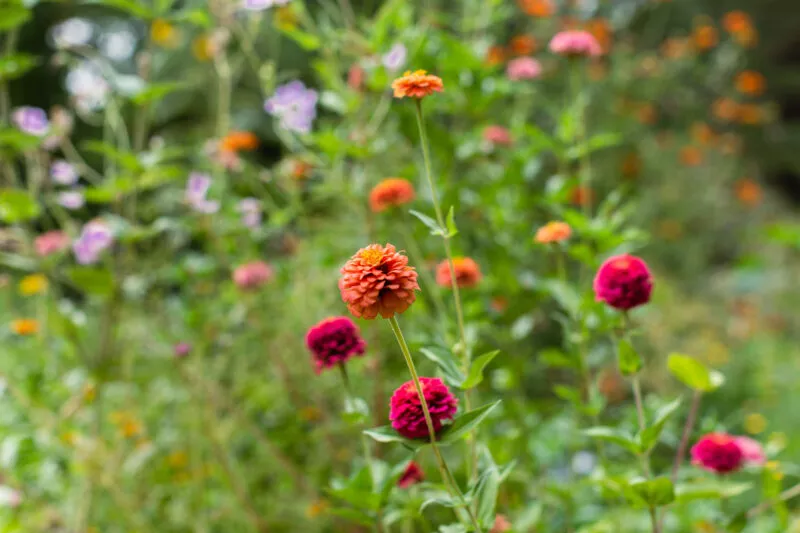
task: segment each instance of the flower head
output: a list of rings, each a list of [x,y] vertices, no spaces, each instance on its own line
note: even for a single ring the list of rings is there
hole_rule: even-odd
[[[743,94],[751,96],[759,96],[763,94],[766,88],[766,78],[759,72],[750,70],[746,70],[739,73],[736,77],[735,82],[737,91]]]
[[[208,200],[206,196],[211,185],[211,178],[209,175],[197,172],[191,172],[187,181],[185,192],[185,202],[195,211],[201,213],[209,214],[217,212],[220,206],[219,202]]]
[[[316,374],[321,373],[325,369],[332,368],[345,362],[355,355],[359,356],[364,354],[366,347],[365,341],[361,338],[359,330],[350,318],[342,316],[326,318],[309,329],[306,336],[306,345],[311,352]]]
[[[184,342],[176,344],[173,348],[173,353],[176,358],[183,358],[187,356],[191,352],[192,348],[191,344]]]
[[[504,515],[498,514],[495,519],[493,526],[489,533],[504,533],[511,530],[513,526]]]
[[[468,257],[455,257],[453,260],[453,265],[456,281],[459,288],[467,288],[476,286],[481,281],[482,277],[479,265],[472,259]],[[436,283],[443,287],[452,287],[452,281],[449,262],[444,260],[438,264],[436,271]]]
[[[410,461],[403,473],[397,482],[397,486],[402,489],[406,489],[424,480],[424,473],[415,461]]]
[[[641,259],[635,256],[625,254],[611,257],[602,264],[595,277],[593,286],[597,301],[601,301],[618,310],[628,310],[648,302],[653,288],[652,276],[646,263]]]
[[[298,133],[309,133],[316,117],[316,106],[318,99],[317,92],[306,87],[302,81],[296,80],[278,87],[273,96],[265,102],[264,108],[267,113],[279,119],[280,127]]]
[[[80,235],[77,240],[73,243],[73,251],[76,257],[77,262],[81,264],[92,264],[97,262],[101,253],[112,245],[113,241],[113,236],[108,226],[102,220],[93,220],[84,225]]]
[[[48,283],[47,278],[41,274],[34,274],[23,277],[19,284],[19,292],[23,295],[33,295],[38,294],[46,290]]]
[[[220,146],[219,147],[221,151],[233,152],[250,151],[255,150],[259,144],[259,139],[255,134],[245,131],[230,131],[220,142]]]
[[[69,246],[70,237],[65,232],[58,230],[52,230],[40,235],[35,238],[34,245],[37,255],[45,257],[63,250]]]
[[[696,49],[703,51],[713,48],[718,43],[718,33],[715,27],[705,24],[695,28],[693,32],[693,39]]]
[[[537,78],[541,75],[542,69],[540,62],[533,58],[529,57],[520,57],[509,61],[506,70],[506,74],[509,79],[513,81],[530,80]]]
[[[766,455],[762,446],[759,442],[751,438],[743,436],[738,436],[734,438],[742,451],[742,452],[745,463],[749,465],[763,465],[766,461]]]
[[[400,206],[410,202],[415,198],[415,191],[413,185],[408,180],[401,178],[386,178],[375,186],[370,193],[369,199],[370,207],[373,212],[380,212],[392,207]]]
[[[402,436],[411,439],[425,439],[429,434],[419,396],[412,381],[408,381],[398,388],[392,396],[390,404],[390,418],[393,428]],[[452,420],[457,410],[457,400],[440,378],[419,377],[423,395],[428,406],[434,431],[436,434],[442,429],[443,421]]]
[[[550,50],[554,53],[570,57],[592,57],[602,55],[602,48],[596,39],[591,33],[580,30],[568,30],[557,33],[552,39],[549,44]]]
[[[386,54],[382,55],[381,62],[382,64],[387,70],[392,72],[400,70],[405,64],[407,60],[407,48],[401,43],[395,43]]]
[[[735,183],[735,194],[739,201],[744,205],[748,207],[752,207],[757,205],[761,202],[763,195],[761,188],[755,180],[748,178],[742,178]]]
[[[57,196],[57,203],[66,209],[73,210],[79,209],[85,205],[85,198],[81,189],[74,189],[72,190],[60,192]]]
[[[553,15],[555,11],[555,7],[552,0],[518,0],[518,4],[525,14],[535,17],[545,18]]]
[[[509,48],[514,55],[521,56],[525,56],[533,53],[536,51],[537,45],[536,41],[532,36],[526,35],[519,35],[512,38],[509,44]]]
[[[50,171],[50,176],[55,183],[62,185],[72,185],[76,183],[79,176],[74,166],[66,161],[62,160],[56,160],[51,164]]]
[[[287,5],[290,0],[242,0],[241,4],[244,9],[250,11],[260,11],[265,10],[274,6],[280,6]]]
[[[736,438],[724,433],[710,433],[703,436],[691,449],[692,463],[705,469],[720,474],[731,473],[741,468],[745,462],[744,453]]]
[[[443,84],[442,79],[434,75],[429,75],[425,70],[418,70],[413,72],[407,70],[402,77],[396,79],[391,83],[395,98],[402,98],[407,96],[414,98],[422,98],[436,92],[443,92]]]
[[[545,244],[562,242],[568,239],[571,235],[571,227],[567,223],[559,221],[551,221],[537,230],[534,240],[536,243]]]
[[[274,274],[273,267],[262,261],[254,261],[238,266],[233,273],[233,281],[238,288],[242,290],[255,290],[271,280]]]
[[[512,144],[513,140],[508,129],[498,125],[491,125],[484,128],[482,135],[484,140],[494,145],[503,145],[507,146]]]
[[[12,120],[16,127],[25,133],[39,137],[45,136],[49,132],[50,124],[46,112],[42,109],[37,107],[23,106],[15,109],[12,114]]]
[[[22,336],[27,336],[35,334],[39,331],[39,324],[37,320],[33,319],[16,319],[11,322],[11,330],[16,334]]]
[[[390,318],[397,314],[405,312],[416,299],[416,291],[420,289],[417,280],[418,274],[414,268],[408,265],[408,258],[397,251],[392,244],[383,245],[373,244],[359,250],[342,268],[339,287],[343,301],[347,304],[349,312],[358,318],[373,319],[380,315],[384,318]]]
[[[262,218],[261,203],[255,198],[248,197],[241,200],[238,204],[237,209],[241,213],[243,225],[249,228],[256,228],[261,224]]]

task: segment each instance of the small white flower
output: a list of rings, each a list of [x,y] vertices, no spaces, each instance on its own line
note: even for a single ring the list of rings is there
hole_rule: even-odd
[[[51,29],[50,35],[56,48],[63,49],[81,46],[88,44],[92,37],[94,32],[94,28],[91,22],[82,18],[73,17],[62,22]]]

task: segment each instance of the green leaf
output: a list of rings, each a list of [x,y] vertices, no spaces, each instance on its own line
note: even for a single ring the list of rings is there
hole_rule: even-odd
[[[650,450],[656,443],[666,423],[669,419],[677,410],[681,404],[681,397],[662,407],[656,414],[655,420],[652,425],[644,430],[639,436],[640,445],[642,450],[646,452]]]
[[[142,170],[142,166],[134,154],[129,152],[120,151],[114,146],[110,144],[98,141],[86,141],[81,144],[82,148],[87,151],[99,154],[119,164],[128,170],[137,172]]]
[[[152,84],[148,86],[141,91],[131,97],[131,101],[136,104],[139,105],[159,100],[172,93],[186,88],[188,84],[181,82],[166,82],[162,83]]]
[[[454,236],[458,234],[458,230],[454,218],[454,208],[455,207],[451,206],[448,213],[446,221],[447,231],[446,237],[449,238]]]
[[[676,487],[676,499],[680,502],[685,502],[704,499],[719,500],[719,499],[735,497],[748,491],[754,486],[752,482],[729,483],[721,482],[700,482],[702,483],[681,484]]]
[[[321,45],[320,38],[313,34],[305,32],[296,28],[285,25],[281,25],[277,28],[285,35],[296,42],[300,47],[306,50],[311,51],[319,49]]]
[[[89,294],[104,296],[111,294],[114,288],[114,279],[112,274],[109,270],[95,267],[72,267],[67,272],[67,278],[78,288]]]
[[[437,435],[439,443],[443,445],[453,443],[459,440],[478,426],[502,401],[497,399],[497,401],[472,410],[455,418],[452,424],[444,429]]]
[[[609,427],[593,427],[583,431],[587,436],[601,440],[614,443],[627,449],[633,453],[636,454],[640,453],[638,441],[632,436],[620,430]]]
[[[544,287],[566,312],[572,317],[576,316],[580,311],[581,300],[580,296],[573,286],[562,281],[553,279],[545,282]]]
[[[478,357],[473,361],[466,379],[460,384],[459,388],[466,390],[471,389],[483,381],[485,368],[500,352],[499,350],[495,350],[482,355]]]
[[[437,491],[425,499],[420,506],[419,510],[421,514],[428,506],[437,505],[449,508],[463,507],[459,499],[451,496],[447,493]]]
[[[421,348],[420,352],[437,366],[442,373],[444,379],[447,384],[456,387],[460,387],[467,379],[461,370],[458,362],[455,357],[450,351],[435,347],[429,347],[427,348]]]
[[[14,4],[0,6],[0,31],[7,31],[15,28],[27,22],[31,17],[31,11],[23,6],[21,5],[12,5]]]
[[[154,13],[149,9],[145,7],[145,3],[138,0],[95,0],[88,3],[107,5],[118,9],[140,18],[147,19],[154,18]]]
[[[325,510],[327,514],[335,516],[365,527],[372,527],[376,520],[364,512],[349,508],[332,508]]]
[[[27,134],[15,129],[9,128],[4,129],[0,129],[0,147],[7,147],[18,152],[23,152],[39,145],[42,140],[38,137]]]
[[[37,217],[40,212],[40,208],[37,202],[25,191],[18,189],[6,188],[8,189],[0,189],[0,220],[9,223],[15,223],[33,219]]]
[[[30,54],[22,53],[18,53],[0,58],[0,80],[12,80],[20,77],[37,65],[39,61],[37,57]]]
[[[672,482],[667,476],[661,476],[650,480],[638,479],[630,483],[630,489],[639,497],[650,506],[661,506],[668,505],[675,500],[675,490]]]
[[[496,465],[492,463],[483,471],[479,477],[476,485],[474,498],[477,503],[478,520],[485,527],[491,527],[495,519],[495,513],[497,497],[502,479],[499,471]]]
[[[702,392],[710,392],[720,387],[724,382],[724,376],[719,372],[709,369],[704,365],[692,357],[682,354],[674,353],[669,355],[668,360],[668,368],[675,377],[689,387]]]
[[[621,141],[622,138],[620,134],[614,133],[601,133],[594,136],[584,143],[582,143],[569,149],[566,154],[569,159],[576,159],[602,149],[618,145]]]
[[[618,343],[617,356],[619,368],[621,373],[628,376],[636,374],[642,367],[642,361],[640,357],[633,347],[630,341],[626,339],[620,339]]]
[[[444,236],[445,234],[444,229],[440,227],[437,221],[430,217],[424,214],[414,210],[410,210],[409,213],[413,216],[417,218],[431,230],[431,234],[434,235]]]
[[[364,423],[368,420],[369,414],[369,408],[366,401],[361,398],[353,398],[349,397],[345,399],[344,406],[342,413],[342,419],[346,422],[353,425],[359,425]]]

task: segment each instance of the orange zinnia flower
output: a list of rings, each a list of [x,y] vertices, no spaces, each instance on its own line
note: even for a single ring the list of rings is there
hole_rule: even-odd
[[[225,136],[220,142],[220,149],[223,151],[230,152],[251,151],[257,148],[259,143],[258,137],[254,133],[243,131],[232,131]]]
[[[509,46],[510,49],[513,54],[519,56],[524,56],[529,55],[535,52],[537,47],[537,43],[533,37],[526,35],[520,35],[511,39]]]
[[[701,145],[707,145],[713,143],[716,139],[716,134],[710,126],[703,122],[694,122],[691,127],[691,136],[695,142]]]
[[[712,25],[702,25],[695,28],[693,34],[693,41],[696,48],[702,51],[710,49],[716,46],[718,42],[718,32]]]
[[[491,66],[495,66],[503,63],[506,59],[507,54],[505,49],[503,47],[495,45],[490,47],[489,48],[486,55],[485,60],[486,65]]]
[[[738,115],[738,104],[733,100],[729,98],[720,98],[713,103],[712,110],[714,115],[721,120],[726,121],[732,121],[736,119]]]
[[[533,240],[537,243],[544,244],[563,242],[571,236],[571,228],[567,223],[559,221],[551,221],[538,229]]]
[[[737,90],[741,93],[752,96],[759,96],[765,91],[766,85],[765,77],[761,73],[751,70],[747,70],[740,73],[736,77],[735,82]]]
[[[700,149],[696,147],[692,146],[684,146],[680,151],[680,160],[684,165],[693,167],[702,164],[703,160],[703,155]]]
[[[425,70],[418,70],[413,72],[407,70],[402,77],[396,79],[391,83],[395,98],[402,98],[407,96],[414,98],[422,98],[436,92],[443,92],[443,84],[442,79],[434,75],[429,75]]]
[[[415,191],[413,186],[408,180],[401,178],[387,178],[376,185],[372,190],[369,197],[370,206],[373,212],[380,212],[392,207],[399,206],[411,202],[415,197]]]
[[[689,39],[673,37],[668,39],[662,44],[661,51],[664,56],[671,59],[677,59],[683,57],[689,48]]]
[[[33,335],[39,331],[39,324],[37,320],[33,319],[17,319],[12,321],[11,326],[12,331],[16,334],[22,336]]]
[[[608,53],[611,47],[613,33],[609,23],[606,19],[600,18],[588,20],[585,26],[586,31],[593,35],[602,48],[603,53]]]
[[[731,34],[737,42],[743,46],[751,46],[755,44],[757,40],[757,33],[748,14],[742,11],[733,11],[726,14],[723,18],[723,26],[727,32]]]
[[[762,196],[762,190],[757,182],[749,178],[742,178],[735,183],[735,194],[739,201],[744,205],[748,207],[753,207],[761,202]]]
[[[456,283],[459,288],[466,288],[473,287],[481,281],[482,277],[479,265],[472,259],[468,257],[455,257],[453,260],[453,266],[455,273]],[[452,279],[448,260],[444,260],[438,264],[436,271],[436,283],[443,287],[452,287]]]
[[[397,251],[393,245],[382,246],[378,244],[372,244],[358,251],[341,269],[342,276],[339,281],[339,287],[343,301],[347,304],[348,310],[356,317],[374,320],[379,314],[384,318],[390,318],[407,310],[416,298],[416,291],[420,289],[417,280],[418,275],[414,268],[408,265],[408,258]]]
[[[552,16],[555,10],[554,6],[551,0],[518,0],[518,3],[523,12],[534,17],[541,17],[543,18]]]

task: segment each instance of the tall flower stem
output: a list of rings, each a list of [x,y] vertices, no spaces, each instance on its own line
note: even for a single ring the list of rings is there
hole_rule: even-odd
[[[450,276],[462,352],[462,361],[465,373],[469,373],[471,353],[466,336],[465,324],[459,288],[457,283],[452,251],[450,241],[450,237],[439,201],[437,191],[432,177],[430,153],[421,101],[420,99],[415,99],[415,107],[426,176],[429,187],[438,225],[441,229]],[[475,434],[471,432],[468,438],[469,457],[468,462],[468,470],[471,480],[477,476],[477,452]],[[469,391],[464,392],[465,407],[469,412],[471,408],[471,400]]]
[[[424,261],[424,256],[420,247],[409,228],[411,227],[409,218],[407,214],[403,211],[401,228],[401,232],[409,249],[409,251],[415,261],[422,265]],[[435,283],[435,280],[427,268],[422,267],[418,270],[425,284],[429,289],[436,312],[438,316],[443,317],[445,313],[444,306],[439,288]]]
[[[699,408],[702,395],[702,391],[695,391],[683,431],[680,443],[678,448],[676,454],[671,474],[671,478],[674,484],[677,477],[678,472],[686,452],[688,445],[689,438],[691,434]]]
[[[430,414],[429,408],[423,392],[421,383],[410,352],[396,317],[392,316],[388,320],[405,359],[420,401],[430,438],[430,444],[436,459],[440,472],[451,495],[460,500],[476,532],[481,533],[482,530],[478,521],[466,500],[447,465],[436,442],[436,435]]]

